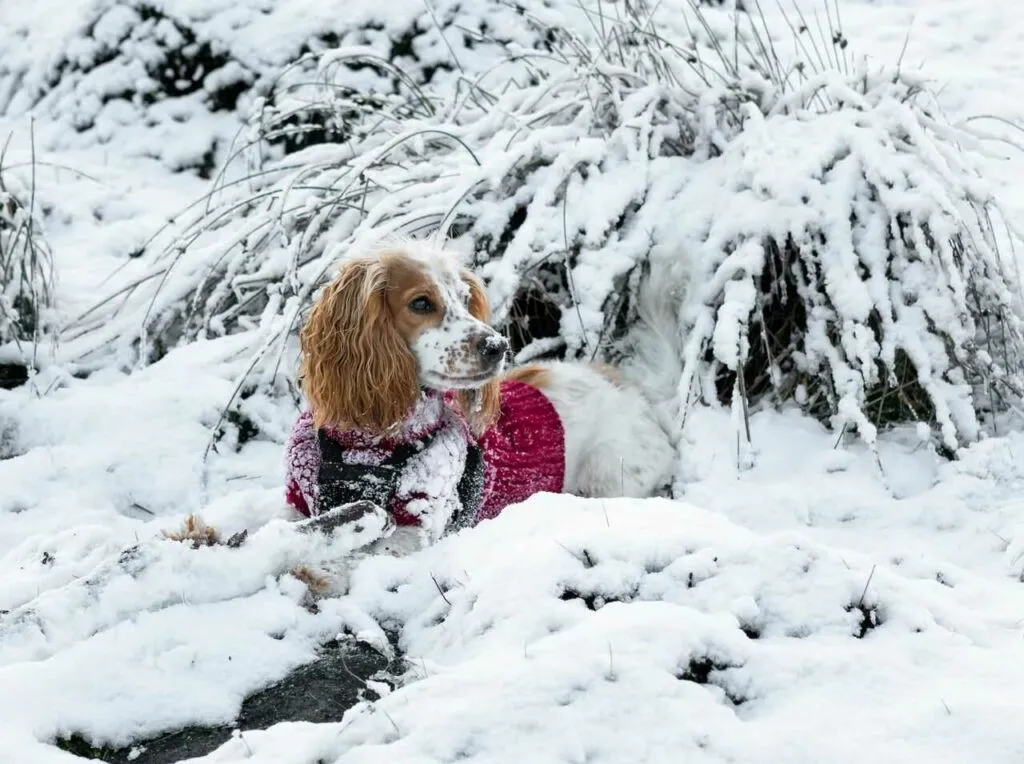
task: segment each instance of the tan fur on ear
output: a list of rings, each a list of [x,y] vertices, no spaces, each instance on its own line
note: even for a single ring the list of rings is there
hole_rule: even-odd
[[[474,434],[479,436],[496,422],[500,412],[500,378],[495,378],[476,390],[459,391],[458,400],[460,408]],[[468,271],[464,271],[463,278],[470,288],[469,312],[480,321],[489,322],[490,318],[489,302],[483,285],[479,278]]]
[[[457,398],[459,408],[469,425],[472,432],[477,436],[481,435],[496,422],[500,411],[500,379],[496,378],[476,389],[459,391]]]
[[[300,333],[301,353],[300,382],[311,407],[316,427],[359,428],[384,435],[401,422],[420,395],[415,361],[402,336],[397,332],[387,306],[388,267],[379,257],[348,260],[316,303]]]

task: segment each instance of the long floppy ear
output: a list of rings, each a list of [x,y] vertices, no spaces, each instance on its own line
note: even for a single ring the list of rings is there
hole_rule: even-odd
[[[480,388],[462,391],[458,395],[458,404],[472,431],[478,436],[496,422],[500,412],[500,378],[494,378]],[[486,323],[490,321],[490,311],[489,302],[483,285],[477,276],[468,271],[463,271],[463,279],[468,285],[470,290],[469,311],[475,318]]]
[[[386,304],[388,267],[377,258],[360,258],[345,262],[333,282],[327,285],[312,310],[300,333],[301,360],[300,382],[311,407],[316,427],[359,428],[384,435],[404,418],[420,396],[414,357],[394,325]]]

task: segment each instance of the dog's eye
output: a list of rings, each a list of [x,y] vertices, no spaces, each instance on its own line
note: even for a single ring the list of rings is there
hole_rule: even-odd
[[[424,296],[421,296],[414,299],[408,303],[408,307],[411,312],[418,314],[428,314],[435,311],[434,303],[428,298]]]

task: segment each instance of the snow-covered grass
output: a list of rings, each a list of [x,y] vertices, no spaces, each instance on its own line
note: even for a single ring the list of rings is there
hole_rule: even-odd
[[[466,71],[478,73],[495,62],[491,38],[529,50],[540,43],[537,35],[530,33],[516,5],[494,0],[473,3],[470,9],[452,0],[389,0],[386,15],[377,3],[364,0],[351,2],[230,0],[67,0],[56,20],[48,7],[0,9],[0,48],[6,52],[0,66],[0,114],[22,114],[31,110],[45,118],[41,138],[49,146],[158,159],[166,168],[212,173],[236,139],[256,101],[267,97],[287,110],[314,76],[316,55],[331,48],[358,48],[363,56],[335,82],[341,88],[388,92],[403,86],[387,62],[409,71],[408,86],[445,82]],[[290,146],[308,142],[293,134]],[[535,13],[545,19],[543,3]]]
[[[550,29],[531,50],[517,42],[491,41],[494,67],[441,84],[422,84],[422,62],[409,73],[365,47],[340,47],[321,56],[314,84],[303,82],[258,101],[248,141],[232,152],[211,190],[145,248],[138,271],[117,283],[68,330],[71,358],[89,365],[109,363],[111,346],[122,362],[155,360],[181,342],[247,332],[253,365],[246,387],[280,387],[298,323],[312,296],[345,253],[364,249],[381,235],[447,232],[462,243],[488,284],[496,323],[510,334],[521,359],[553,354],[582,359],[618,360],[632,351],[640,285],[649,266],[666,274],[685,261],[693,287],[674,310],[679,335],[668,350],[683,360],[669,382],[680,420],[694,401],[751,404],[793,402],[836,429],[874,442],[879,428],[914,420],[946,454],[978,438],[989,415],[1017,407],[1024,389],[1024,342],[1012,248],[1019,238],[977,170],[981,145],[974,131],[946,119],[922,76],[856,59],[830,4],[827,26],[799,28],[808,18],[797,9],[776,44],[757,5],[747,13],[640,3],[582,14],[590,26]],[[370,68],[378,87],[353,88],[354,73]],[[523,28],[537,30],[542,21],[528,16]]]
[[[35,167],[31,160],[28,167],[4,167],[4,151],[0,151],[0,348],[7,344],[16,355],[6,358],[0,352],[0,361],[15,361],[34,366],[33,356],[44,335],[53,328],[54,315],[55,277],[53,258],[41,224],[35,196]],[[28,184],[22,179],[28,175]]]
[[[300,533],[282,499],[281,444],[296,410],[282,389],[293,371],[286,347],[277,387],[237,389],[258,348],[282,331],[331,257],[381,223],[411,225],[418,214],[451,221],[463,235],[500,234],[519,201],[528,211],[496,260],[483,266],[507,327],[524,285],[559,279],[532,265],[573,260],[564,290],[556,341],[585,358],[613,337],[606,300],[659,234],[657,256],[696,243],[696,275],[734,267],[744,252],[705,245],[711,234],[771,229],[779,238],[837,227],[852,193],[874,217],[905,204],[913,225],[974,236],[976,265],[1011,256],[1010,237],[958,212],[990,192],[971,172],[993,179],[1014,217],[1024,212],[1024,162],[1006,144],[966,138],[974,114],[1019,120],[1024,87],[1024,16],[998,0],[838,1],[850,47],[889,65],[900,59],[907,83],[922,58],[946,80],[926,84],[937,96],[929,114],[968,147],[1004,153],[960,155],[891,90],[861,89],[862,109],[739,110],[744,130],[721,131],[719,146],[651,154],[651,142],[686,124],[712,135],[723,124],[720,99],[695,112],[665,112],[656,132],[640,136],[625,119],[594,129],[605,84],[641,115],[658,102],[628,67],[594,73],[580,62],[534,55],[548,44],[509,5],[477,6],[483,20],[514,38],[498,46],[460,46],[455,4],[431,4],[446,34],[439,37],[422,2],[400,2],[381,20],[380,3],[166,0],[162,11],[247,63],[258,83],[321,31],[374,20],[341,44],[374,47],[424,18],[422,50],[441,60],[451,42],[464,68],[435,71],[437,91],[495,93],[485,108],[468,97],[460,115],[400,113],[430,82],[378,86],[402,122],[352,123],[368,152],[405,138],[353,194],[375,205],[327,220],[315,246],[301,239],[300,212],[322,203],[313,188],[286,187],[290,161],[318,168],[304,183],[336,180],[352,170],[332,145],[285,139],[293,109],[320,86],[289,85],[280,100],[268,88],[255,138],[279,131],[237,175],[205,179],[170,160],[220,141],[225,154],[245,114],[209,110],[204,89],[185,93],[173,108],[193,114],[184,128],[164,119],[167,103],[130,113],[110,99],[96,114],[113,132],[69,131],[61,100],[33,90],[73,51],[65,43],[114,4],[82,1],[55,15],[44,4],[0,3],[0,34],[20,37],[0,58],[0,125],[16,135],[6,158],[20,199],[32,188],[57,271],[56,304],[67,331],[58,355],[26,386],[0,396],[0,761],[71,763],[53,740],[78,733],[97,745],[121,745],[186,724],[230,722],[245,697],[314,657],[318,646],[341,632],[387,649],[394,634],[410,671],[385,698],[360,704],[339,724],[290,723],[236,737],[202,762],[608,761],[1019,762],[1024,745],[1016,707],[1024,671],[1024,435],[1003,429],[940,459],[911,425],[878,434],[874,449],[844,438],[792,407],[748,412],[750,458],[736,465],[736,412],[695,404],[682,431],[679,500],[593,502],[545,494],[409,558],[369,558],[348,573],[349,593],[310,604],[307,581],[295,568],[334,571],[353,541]],[[183,331],[190,343],[167,342],[155,363],[127,372],[141,319],[152,303],[186,291],[247,227],[293,235],[252,258],[226,260],[240,275],[230,296],[204,294]],[[193,219],[176,213],[196,198],[215,210],[250,196],[252,181],[278,206],[220,228],[203,224],[201,239],[179,258],[172,243]],[[954,311],[972,295],[957,288],[971,271],[940,246],[919,261],[927,311]],[[506,93],[467,87],[514,43],[532,51],[519,63],[548,70],[549,91],[526,79]],[[158,291],[146,280],[120,312],[86,311],[107,295],[160,270],[139,253],[149,247],[179,259]],[[194,547],[169,538],[193,512],[227,539],[246,529],[245,544]],[[837,275],[821,325],[856,315],[861,282]],[[850,268],[872,267],[885,226],[848,234]],[[835,206],[803,207],[758,189],[788,190],[812,180]],[[695,327],[720,306],[724,289],[699,291],[680,317]],[[57,86],[71,102],[103,82],[80,66]],[[686,29],[682,5],[659,5],[670,34],[706,41],[707,29]],[[748,314],[754,260],[729,294],[737,322]],[[766,6],[764,20],[781,52],[794,39],[783,18]],[[443,125],[477,156],[447,137],[414,139],[412,120]],[[601,37],[573,7],[563,40]],[[302,275],[264,299],[250,279]],[[916,142],[870,153],[917,118]],[[896,287],[867,297],[902,312],[908,295]],[[250,297],[260,310],[230,314],[223,334],[212,320]],[[388,80],[361,65],[330,76]],[[886,179],[887,206],[871,198],[871,177]],[[996,118],[984,124],[999,139],[1018,140]],[[720,333],[721,362],[742,332]],[[709,10],[723,34],[736,34],[730,17]],[[536,4],[548,22],[563,12],[559,3]],[[549,107],[549,121],[508,127]],[[837,157],[849,176],[819,172]],[[818,3],[800,0],[811,26]],[[261,167],[271,174],[230,185]],[[625,210],[629,225],[603,226]],[[909,318],[899,342],[915,340]],[[914,160],[935,147],[927,169]]]

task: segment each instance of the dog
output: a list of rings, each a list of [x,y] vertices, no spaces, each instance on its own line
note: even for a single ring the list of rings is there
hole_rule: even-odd
[[[622,381],[611,367],[571,362],[536,363],[505,370],[509,342],[489,324],[490,308],[482,282],[442,245],[411,241],[343,261],[335,278],[323,289],[301,330],[299,381],[309,406],[296,420],[286,447],[286,501],[307,518],[349,503],[368,500],[385,509],[399,531],[405,530],[407,551],[435,541],[445,534],[496,516],[506,507],[539,492],[568,493],[586,497],[646,497],[663,493],[673,475],[676,450],[650,402],[638,388]]]

